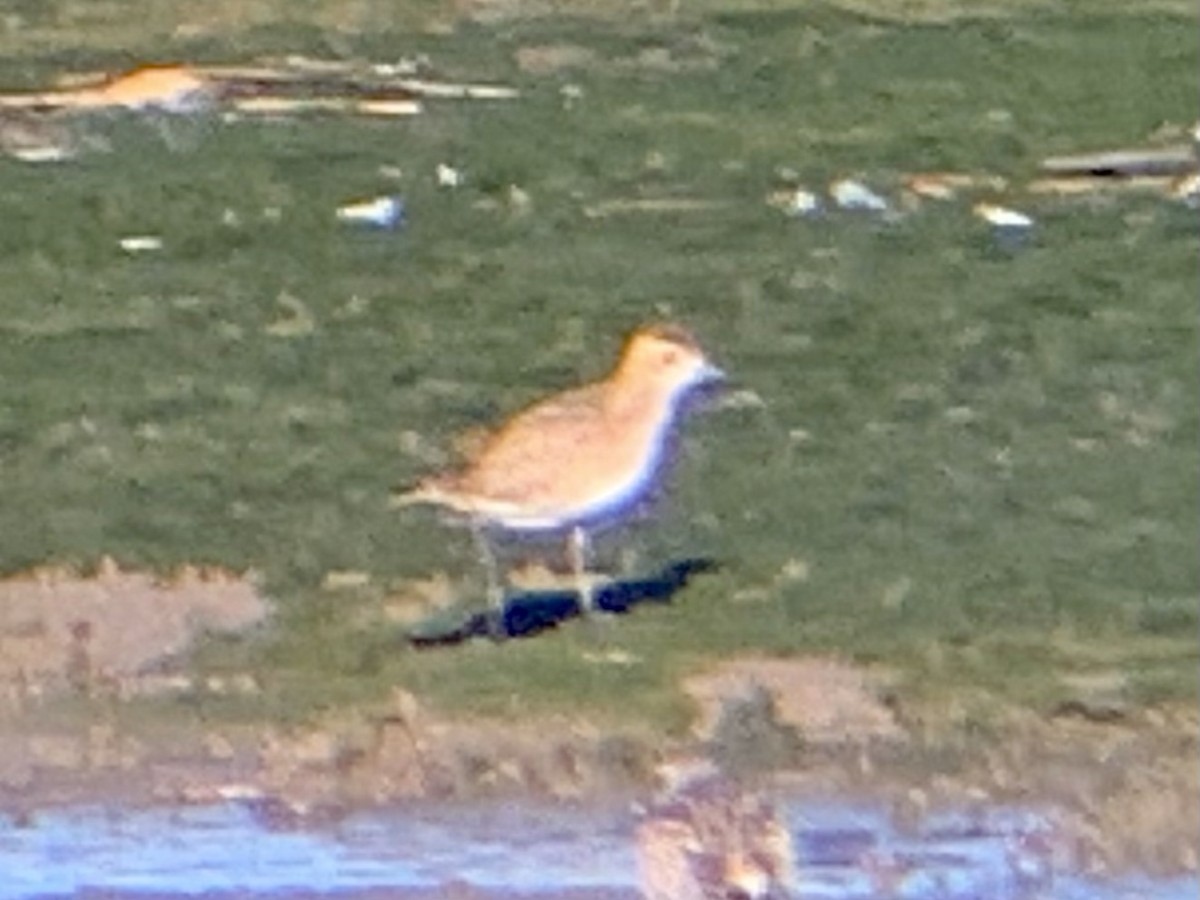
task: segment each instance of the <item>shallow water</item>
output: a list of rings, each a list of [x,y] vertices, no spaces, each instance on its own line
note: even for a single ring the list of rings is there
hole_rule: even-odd
[[[550,893],[605,887],[620,895],[637,896],[631,817],[626,811],[589,811],[559,807],[500,806],[361,812],[328,827],[300,830],[270,829],[247,807],[233,805],[141,809],[71,808],[41,812],[30,823],[0,823],[0,900],[39,900],[97,892],[118,896],[287,896],[300,892],[344,896],[356,891],[420,889],[467,884],[484,891]],[[1075,873],[1058,871],[1039,835],[1047,834],[1048,823],[1029,813],[1000,811],[984,816],[945,815],[928,821],[916,834],[901,834],[883,814],[869,807],[804,803],[789,807],[800,863],[799,897],[841,900],[887,896],[925,900],[944,898],[1158,898],[1164,900],[1197,896],[1195,878],[1092,880]]]

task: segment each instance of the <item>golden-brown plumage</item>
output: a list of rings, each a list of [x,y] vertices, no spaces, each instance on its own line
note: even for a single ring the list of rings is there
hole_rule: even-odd
[[[414,490],[395,499],[397,504],[432,503],[462,513],[478,528],[491,526],[520,531],[571,530],[580,566],[586,543],[585,528],[637,501],[652,485],[683,398],[693,387],[720,376],[688,332],[676,325],[658,325],[639,329],[628,339],[615,369],[604,379],[551,396],[520,411],[485,438],[463,468],[424,479]]]
[[[639,330],[628,341],[617,367],[606,379],[556,394],[519,412],[484,439],[464,468],[424,480],[400,502],[431,502],[511,528],[553,528],[570,524],[603,498],[631,487],[653,462],[674,419],[675,406],[683,390],[716,374],[690,335],[677,326],[656,326]]]

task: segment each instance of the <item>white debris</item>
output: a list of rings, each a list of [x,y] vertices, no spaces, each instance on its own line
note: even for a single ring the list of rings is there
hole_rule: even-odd
[[[1031,217],[1018,211],[991,203],[981,202],[972,207],[974,214],[995,227],[1004,229],[1025,230],[1033,227],[1034,221]]]
[[[1169,189],[1170,195],[1175,199],[1190,207],[1200,207],[1200,173],[1194,173],[1182,177],[1172,182]]]
[[[146,252],[159,251],[164,247],[161,237],[150,235],[136,235],[122,238],[118,242],[121,249],[131,254]]]
[[[76,155],[73,149],[63,146],[47,144],[46,145],[17,148],[9,151],[9,155],[21,161],[34,164],[60,162],[70,160]]]
[[[532,199],[528,193],[517,185],[511,184],[508,189],[508,204],[511,211],[522,215],[528,213],[532,206]]]
[[[394,63],[378,63],[371,66],[372,73],[385,78],[407,77],[416,76],[421,72],[430,68],[431,64],[428,57],[423,54],[416,57],[402,57]]]
[[[723,393],[720,398],[714,401],[714,405],[721,410],[764,409],[767,405],[765,399],[757,392],[750,389],[743,389]]]
[[[568,83],[563,85],[560,89],[560,95],[562,99],[564,109],[570,110],[584,98],[584,89],[579,85],[572,83]]]
[[[768,199],[769,204],[778,208],[790,217],[807,217],[821,214],[823,207],[821,201],[817,194],[803,187],[774,192]]]
[[[889,208],[888,201],[865,185],[853,179],[840,179],[833,182],[829,188],[830,195],[834,202],[840,209],[873,212],[886,212]]]
[[[99,140],[80,139],[74,130],[59,119],[43,117],[17,109],[2,109],[0,113],[0,152],[24,162],[37,164],[61,162],[76,157],[87,145],[100,144]]]
[[[337,218],[344,222],[383,228],[394,228],[403,224],[405,215],[405,205],[402,197],[395,195],[385,195],[346,204],[337,209]]]
[[[216,791],[217,796],[226,801],[238,801],[259,799],[265,796],[265,792],[257,786],[247,783],[231,783],[217,786]]]
[[[457,188],[461,186],[463,182],[463,176],[461,171],[445,163],[438,163],[435,175],[438,186],[445,188]]]

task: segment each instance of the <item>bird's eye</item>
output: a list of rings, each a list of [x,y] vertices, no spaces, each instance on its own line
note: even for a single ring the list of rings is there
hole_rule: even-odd
[[[661,360],[664,366],[673,366],[678,362],[679,356],[678,352],[673,349],[668,349],[662,355]]]

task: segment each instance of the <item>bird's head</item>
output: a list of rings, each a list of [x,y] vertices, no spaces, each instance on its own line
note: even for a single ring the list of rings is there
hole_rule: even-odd
[[[640,328],[631,335],[627,341],[618,366],[618,377],[674,399],[680,398],[696,387],[725,380],[725,374],[708,360],[692,335],[680,326],[671,324],[660,324]]]

